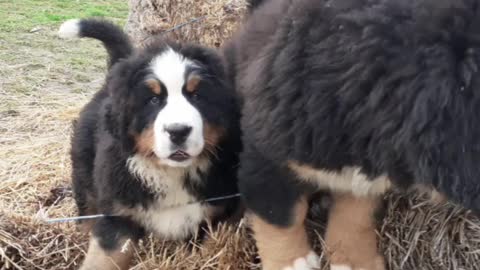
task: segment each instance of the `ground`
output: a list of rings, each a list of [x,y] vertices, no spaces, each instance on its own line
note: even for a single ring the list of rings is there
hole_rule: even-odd
[[[70,182],[69,139],[72,121],[76,118],[79,110],[100,86],[105,75],[106,57],[104,49],[98,42],[87,40],[67,41],[58,39],[55,34],[62,21],[72,18],[96,16],[106,17],[123,26],[129,11],[125,0],[91,0],[73,1],[59,0],[0,0],[0,269],[76,269],[84,254],[88,236],[77,231],[73,223],[47,224],[42,220],[46,217],[67,217],[76,215],[71,193]],[[438,270],[456,269],[460,270],[475,269],[480,262],[480,221],[469,212],[450,204],[430,205],[421,197],[412,195],[400,197],[394,194],[386,197],[386,217],[379,225],[380,246],[391,270],[433,269]],[[225,225],[211,233],[202,245],[193,244],[163,243],[150,237],[144,240],[139,246],[133,269],[259,269],[254,246],[244,221],[234,225]],[[311,211],[312,219],[308,222],[312,239],[318,252],[325,262],[321,238],[323,223],[319,221],[324,209],[317,203]]]

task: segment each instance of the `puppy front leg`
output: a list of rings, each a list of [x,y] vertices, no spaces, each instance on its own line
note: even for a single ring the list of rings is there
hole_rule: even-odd
[[[302,198],[296,204],[293,211],[293,218],[291,223],[287,226],[280,226],[271,224],[260,217],[252,213],[248,216],[251,223],[259,254],[262,261],[262,266],[264,270],[307,270],[319,267],[318,259],[316,255],[311,249],[306,232],[304,224],[308,208],[308,203],[306,199]]]
[[[239,188],[247,209],[247,213],[254,235],[264,270],[307,270],[316,269],[319,263],[317,256],[311,249],[304,225],[308,207],[307,194],[309,193],[308,187],[304,186],[288,168],[266,158],[252,147],[247,144],[242,154],[241,166],[239,172]]]
[[[108,270],[120,270],[127,269],[133,256],[134,243],[127,243],[128,239],[118,240],[118,246],[114,249],[106,249],[100,244],[101,240],[97,237],[92,235],[90,238],[89,248],[85,259],[82,265],[81,270],[99,270],[103,269]],[[122,246],[126,246],[125,250],[122,250]]]
[[[375,229],[376,224],[374,215],[379,205],[380,199],[376,197],[356,197],[351,194],[334,194],[334,204],[330,212],[326,234],[326,243],[330,254],[331,270],[385,270],[384,261],[377,248],[377,239]]]
[[[86,257],[80,269],[83,270],[121,270],[128,269],[130,263],[133,257],[135,245],[138,240],[143,234],[142,229],[132,222],[126,219],[114,217],[115,218],[104,218],[96,223],[91,234],[89,246]]]

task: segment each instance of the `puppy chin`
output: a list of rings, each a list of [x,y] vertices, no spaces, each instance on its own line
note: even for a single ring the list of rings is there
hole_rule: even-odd
[[[196,147],[190,147],[184,150],[180,149],[172,152],[171,150],[164,149],[158,148],[153,151],[153,153],[157,158],[157,164],[163,166],[167,166],[175,168],[185,168],[194,165],[198,159],[198,158],[203,151],[203,144],[201,145],[196,145]],[[184,152],[179,156],[175,156],[176,152]]]
[[[166,158],[168,159],[161,159],[161,163],[164,165],[172,167],[175,167],[184,168],[189,166],[192,165],[194,158],[192,157],[188,159],[183,161],[177,161],[173,160]]]
[[[191,166],[195,161],[197,157],[195,156],[190,156],[186,159],[182,160],[175,160],[170,157],[171,154],[161,155],[155,153],[154,155],[155,155],[157,159],[156,163],[160,166],[166,166],[174,168],[185,168]]]

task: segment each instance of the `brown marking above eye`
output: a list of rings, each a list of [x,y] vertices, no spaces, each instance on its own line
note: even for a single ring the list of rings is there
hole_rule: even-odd
[[[162,87],[159,81],[155,79],[151,78],[150,78],[145,81],[146,84],[154,94],[159,95],[160,95],[162,91]]]
[[[189,76],[186,84],[186,91],[190,93],[194,93],[196,91],[199,84],[201,80],[201,78],[200,76],[196,74],[193,74]]]

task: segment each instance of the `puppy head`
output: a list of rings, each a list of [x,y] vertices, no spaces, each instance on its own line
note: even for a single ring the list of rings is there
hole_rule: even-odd
[[[111,118],[116,119],[118,138],[125,143],[126,150],[133,154],[139,154],[152,159],[158,164],[176,167],[185,167],[190,165],[199,157],[209,153],[214,154],[222,137],[225,136],[236,110],[234,96],[225,82],[223,68],[220,60],[216,53],[201,47],[181,46],[169,44],[151,47],[113,68],[108,80],[107,85],[112,97]]]

